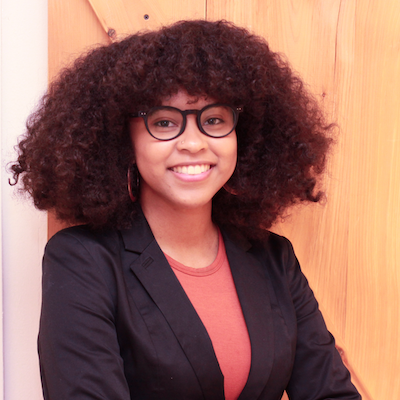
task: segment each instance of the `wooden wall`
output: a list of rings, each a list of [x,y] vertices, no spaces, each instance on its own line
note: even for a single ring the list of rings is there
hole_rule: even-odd
[[[277,224],[274,229],[292,240],[303,268],[318,298],[329,327],[336,337],[344,358],[351,369],[354,381],[367,399],[382,400],[400,398],[400,103],[400,2],[396,0],[297,0],[151,0],[67,0],[49,0],[49,24],[50,78],[84,49],[96,43],[106,43],[140,29],[152,28],[181,19],[205,18],[211,20],[225,18],[265,36],[274,51],[285,53],[293,66],[309,85],[309,89],[320,101],[328,116],[339,124],[340,130],[326,180],[327,204],[294,209],[283,223]],[[49,236],[61,226],[49,217]]]

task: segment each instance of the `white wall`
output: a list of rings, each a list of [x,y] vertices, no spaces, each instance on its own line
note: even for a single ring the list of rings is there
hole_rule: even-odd
[[[40,308],[40,290],[41,260],[47,234],[47,225],[46,214],[35,210],[29,201],[19,198],[8,184],[9,175],[5,171],[5,165],[16,156],[13,149],[19,135],[23,133],[26,118],[41,95],[45,90],[47,82],[47,0],[0,0],[1,8],[1,129],[1,222],[2,288],[2,298],[3,315],[1,335],[2,334],[3,372],[0,376],[1,394],[5,400],[37,400],[42,399],[36,348],[36,341]]]

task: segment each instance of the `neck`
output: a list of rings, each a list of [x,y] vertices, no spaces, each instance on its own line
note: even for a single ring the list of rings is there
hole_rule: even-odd
[[[210,203],[198,208],[180,208],[153,206],[146,202],[142,202],[142,209],[155,238],[163,252],[185,265],[195,268],[205,267],[212,263],[216,257],[218,250],[218,231],[211,218],[212,204]]]

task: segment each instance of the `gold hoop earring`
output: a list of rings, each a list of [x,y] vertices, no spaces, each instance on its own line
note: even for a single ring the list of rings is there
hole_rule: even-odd
[[[136,202],[138,197],[140,181],[139,178],[139,172],[136,164],[134,163],[128,167],[127,180],[127,184],[129,196],[132,202]],[[136,180],[136,186],[134,189],[132,186],[132,178]]]
[[[224,190],[230,194],[235,196],[238,195],[238,192],[230,187],[228,184],[224,184],[226,185],[223,185]]]

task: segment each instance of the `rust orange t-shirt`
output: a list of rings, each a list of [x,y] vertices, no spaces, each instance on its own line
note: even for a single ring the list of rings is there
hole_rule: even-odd
[[[198,269],[185,266],[166,255],[167,259],[204,325],[209,335],[224,378],[225,400],[236,400],[245,386],[249,374],[251,359],[251,347],[247,329],[239,301],[226,254],[222,236],[219,232],[219,244],[217,257],[211,265]]]

